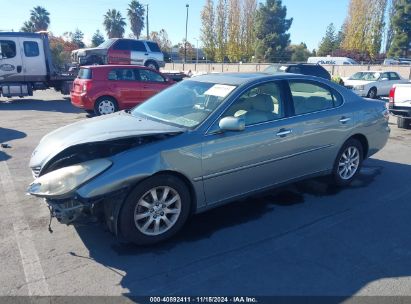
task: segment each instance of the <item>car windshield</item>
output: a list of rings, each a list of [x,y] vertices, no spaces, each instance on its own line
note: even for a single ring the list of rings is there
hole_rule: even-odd
[[[380,75],[380,73],[376,72],[357,72],[348,79],[351,80],[360,80],[375,81],[379,79]]]
[[[236,87],[232,85],[200,82],[191,80],[185,80],[157,94],[132,110],[131,113],[134,117],[142,115],[151,118],[183,127],[190,128],[194,128],[203,122],[229,95]]]
[[[109,39],[105,41],[98,46],[98,48],[108,48],[114,41],[114,39]]]

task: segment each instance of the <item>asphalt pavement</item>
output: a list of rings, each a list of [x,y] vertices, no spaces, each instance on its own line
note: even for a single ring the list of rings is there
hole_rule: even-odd
[[[248,295],[252,296],[273,295],[332,295],[347,298],[360,295],[411,295],[411,130],[398,129],[392,117],[390,122],[391,134],[388,144],[383,150],[365,162],[361,173],[351,186],[343,189],[330,186],[325,178],[308,180],[227,205],[193,217],[176,237],[165,243],[149,247],[137,247],[113,236],[99,223],[77,227],[53,223],[53,234],[48,231],[49,212],[42,200],[25,195],[26,188],[33,179],[28,166],[30,155],[43,135],[59,127],[86,118],[86,113],[73,107],[69,100],[52,91],[43,91],[30,98],[8,100],[0,97],[0,143],[8,143],[9,147],[0,149],[0,296],[15,295],[43,295],[54,296],[103,295],[144,296],[175,295]]]

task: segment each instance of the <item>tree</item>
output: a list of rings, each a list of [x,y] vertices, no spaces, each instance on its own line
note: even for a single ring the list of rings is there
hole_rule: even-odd
[[[291,26],[293,19],[286,19],[287,8],[283,6],[281,0],[267,0],[265,4],[261,3],[256,13],[255,27],[256,43],[256,58],[265,62],[286,61],[289,59],[289,53],[287,52],[287,48],[290,43],[290,36],[287,32]]]
[[[388,52],[390,48],[393,39],[394,31],[394,18],[396,11],[396,7],[399,0],[390,0],[389,10],[388,15],[388,20],[389,20],[387,28],[386,39],[385,51]]]
[[[194,60],[196,57],[196,53],[194,49],[194,47],[191,43],[187,41],[186,43],[187,59],[188,62]],[[185,39],[182,39],[184,40],[177,45],[177,46],[179,50],[179,54],[181,59],[184,60],[185,50]]]
[[[134,36],[134,38],[139,39],[142,31],[144,27],[144,18],[145,10],[143,5],[137,1],[133,0],[129,5],[127,9],[127,15],[129,19],[131,30]]]
[[[218,0],[217,8],[216,35],[216,54],[215,59],[220,62],[224,62],[226,55],[227,33],[227,0]]]
[[[120,12],[115,9],[109,9],[105,15],[104,16],[104,20],[103,24],[107,33],[108,38],[122,38],[124,34],[125,30],[126,23]]]
[[[64,70],[64,65],[71,63],[71,51],[72,51],[78,48],[78,46],[70,41],[66,40],[61,37],[57,37],[50,34],[49,37],[49,43],[52,57],[52,61],[55,67],[55,68]]]
[[[32,32],[45,31],[47,30],[50,23],[49,12],[44,8],[40,6],[35,6],[30,12],[30,17],[29,21],[24,22],[23,27],[22,25],[21,31],[28,32]]]
[[[411,0],[399,0],[395,7],[395,13],[393,17],[393,38],[392,43],[389,50],[389,56],[401,56],[408,57],[411,44]]]
[[[50,23],[49,12],[44,8],[40,6],[36,6],[29,12],[31,13],[30,20],[32,23],[36,32],[39,31],[45,31],[47,30]]]
[[[71,41],[72,43],[77,45],[79,49],[80,48],[84,48],[85,46],[84,42],[83,41],[84,35],[82,31],[77,28],[74,33],[72,33],[71,37]]]
[[[214,61],[216,50],[215,22],[214,7],[213,0],[207,0],[201,12],[201,22],[202,20],[201,34],[200,38],[204,47],[204,51],[207,57],[210,61]]]
[[[384,14],[387,3],[387,0],[351,0],[350,2],[348,14],[345,22],[346,26],[342,46],[345,51],[357,51],[369,56],[373,59],[377,57],[381,48],[382,34],[384,26]]]
[[[33,23],[30,21],[26,21],[25,23],[24,21],[23,27],[22,25],[21,31],[26,32],[35,32],[35,28]]]
[[[97,30],[92,37],[92,47],[96,47],[103,43],[105,40],[103,36],[99,30]]]
[[[241,45],[242,51],[242,59],[248,61],[254,56],[255,52],[255,38],[254,25],[257,6],[257,0],[243,0],[242,15],[241,21],[242,27],[241,31],[242,35],[241,41],[242,47]]]
[[[227,56],[231,62],[238,62],[241,58],[241,35],[240,4],[239,0],[229,0],[229,5],[227,27],[228,31],[227,52]]]
[[[332,23],[330,24],[329,24],[326,30],[326,33],[321,42],[318,48],[318,56],[323,56],[332,55],[332,54],[337,47],[337,38],[335,32],[335,28],[333,23]]]
[[[311,55],[311,54],[307,47],[305,43],[301,43],[298,45],[290,45],[291,59],[292,62],[307,62],[307,60]]]
[[[154,31],[150,33],[150,40],[156,41],[162,51],[168,53],[170,53],[171,52],[172,44],[165,29],[162,29],[158,32]]]

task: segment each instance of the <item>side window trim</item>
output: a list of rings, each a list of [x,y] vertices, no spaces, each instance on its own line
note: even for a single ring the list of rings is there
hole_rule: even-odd
[[[17,55],[17,47],[16,42],[12,40],[8,40],[4,39],[5,40],[0,40],[0,46],[1,50],[0,54],[2,55],[2,59],[11,59],[16,57]],[[7,57],[3,57],[3,48],[1,46],[2,43],[9,43],[9,45],[12,45],[12,51],[14,51],[14,52],[13,56]]]

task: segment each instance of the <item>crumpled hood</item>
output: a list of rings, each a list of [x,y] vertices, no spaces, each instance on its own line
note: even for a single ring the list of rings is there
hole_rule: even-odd
[[[344,80],[344,85],[356,86],[361,85],[366,85],[377,81],[356,80],[352,80],[346,79],[348,80]]]
[[[117,139],[142,135],[166,134],[183,132],[185,129],[168,125],[141,117],[136,117],[123,111],[112,114],[84,120],[58,129],[44,136],[33,153],[30,162],[30,167],[34,167],[43,166],[45,161],[49,160],[56,155],[69,147],[80,144]]]

